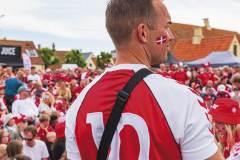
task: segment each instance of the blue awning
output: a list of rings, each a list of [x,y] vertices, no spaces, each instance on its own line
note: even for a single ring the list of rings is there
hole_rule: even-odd
[[[240,63],[240,58],[239,58],[235,56],[230,52],[213,52],[211,53],[207,56],[203,58],[193,61],[189,62],[186,62],[187,65],[192,66],[198,66],[204,64],[210,63],[211,65],[211,66],[215,67],[227,65],[230,66],[239,65]]]

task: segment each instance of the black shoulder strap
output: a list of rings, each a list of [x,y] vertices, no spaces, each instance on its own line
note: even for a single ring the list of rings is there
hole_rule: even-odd
[[[117,94],[117,98],[115,102],[114,106],[110,115],[107,123],[105,128],[100,142],[99,149],[97,155],[97,160],[106,160],[108,155],[108,151],[112,141],[112,139],[116,129],[122,113],[130,95],[133,90],[137,84],[147,76],[153,73],[149,70],[145,68],[144,68],[135,73],[133,77],[129,80],[122,90]]]

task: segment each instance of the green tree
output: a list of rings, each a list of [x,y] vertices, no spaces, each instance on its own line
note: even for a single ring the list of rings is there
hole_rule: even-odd
[[[42,59],[45,65],[45,67],[50,67],[48,66],[54,65],[59,63],[59,59],[55,57],[54,52],[52,49],[48,48],[40,48],[42,49],[38,49],[38,53],[39,55]]]
[[[110,53],[106,52],[101,52],[100,55],[97,56],[97,67],[103,69],[105,69],[108,63],[109,64],[111,61],[112,55]]]
[[[68,52],[67,52],[65,56],[65,63],[68,64],[76,64],[80,67],[86,67],[86,63],[83,56],[83,52],[82,54],[79,50],[72,50]]]

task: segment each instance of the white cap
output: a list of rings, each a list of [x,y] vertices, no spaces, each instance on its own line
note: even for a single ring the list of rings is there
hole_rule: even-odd
[[[225,85],[222,84],[218,86],[217,89],[218,92],[222,92],[226,91],[226,89]]]

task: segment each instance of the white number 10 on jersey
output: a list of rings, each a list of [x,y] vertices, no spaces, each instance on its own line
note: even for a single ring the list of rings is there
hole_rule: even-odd
[[[121,140],[119,135],[121,131],[124,127],[125,125],[129,125],[134,128],[137,134],[139,140],[140,148],[140,152],[138,158],[138,160],[148,160],[149,158],[150,139],[147,125],[144,119],[138,115],[130,113],[123,113],[120,120],[112,140],[111,146],[111,150],[109,155],[108,160],[119,160],[120,155],[120,142]],[[96,145],[98,149],[104,129],[104,127],[103,116],[101,112],[94,112],[96,113],[91,113],[87,114],[87,116],[86,123],[91,125],[93,138]]]

